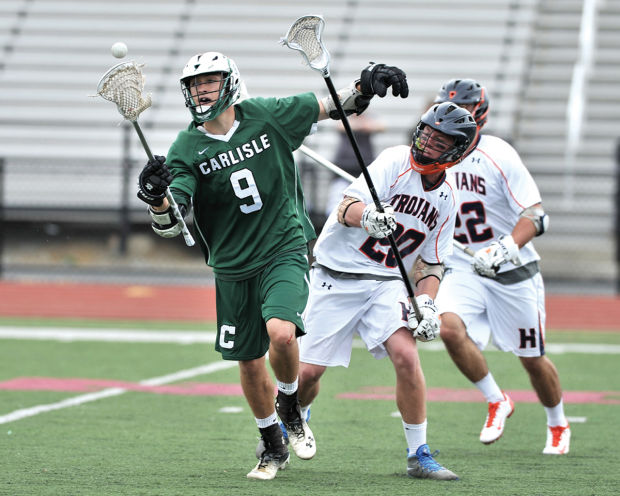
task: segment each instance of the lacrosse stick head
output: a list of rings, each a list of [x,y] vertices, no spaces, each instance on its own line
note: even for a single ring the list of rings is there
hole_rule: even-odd
[[[103,98],[116,104],[119,112],[124,118],[130,121],[136,121],[139,115],[151,105],[151,96],[142,94],[145,79],[142,73],[141,69],[143,65],[138,65],[133,62],[125,62],[116,65],[109,69],[107,73],[100,79],[97,89],[97,94]]]
[[[329,53],[322,42],[321,38],[325,23],[324,19],[318,15],[309,15],[300,17],[293,23],[284,37],[280,39],[280,43],[292,49],[300,52],[307,63],[311,68],[321,73],[324,78],[328,78],[330,74],[329,67],[330,57]]]

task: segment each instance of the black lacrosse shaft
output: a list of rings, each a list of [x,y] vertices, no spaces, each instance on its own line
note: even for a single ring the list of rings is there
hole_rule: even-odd
[[[373,200],[379,212],[384,211],[367,168],[365,164],[358,145],[340,101],[336,90],[329,75],[324,77],[330,94],[335,104],[348,137],[353,148],[353,150]],[[422,320],[421,314],[415,298],[414,292],[410,282],[395,241],[391,233],[388,239],[395,258],[409,297],[412,303],[418,322]]]

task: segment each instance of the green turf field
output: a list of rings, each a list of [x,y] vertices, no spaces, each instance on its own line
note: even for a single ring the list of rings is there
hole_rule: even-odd
[[[311,423],[319,450],[314,460],[304,461],[292,457],[290,466],[272,481],[249,481],[245,474],[257,463],[254,455],[257,433],[252,415],[241,396],[221,396],[162,394],[130,390],[97,400],[0,424],[0,495],[341,495],[620,495],[620,434],[617,428],[620,404],[567,403],[566,414],[573,418],[571,451],[568,456],[552,457],[541,455],[545,440],[545,414],[539,403],[518,403],[503,438],[491,446],[484,446],[477,440],[486,412],[484,403],[428,402],[428,439],[431,450],[440,449],[438,461],[461,476],[457,483],[407,479],[405,473],[406,459],[404,437],[394,400],[353,400],[338,398],[338,393],[393,387],[394,375],[389,360],[376,361],[363,349],[355,348],[351,368],[329,369],[323,379],[321,393],[313,406]],[[19,378],[99,379],[138,382],[221,361],[210,343],[190,344],[0,339],[0,383]],[[616,402],[620,397],[620,358],[611,352],[620,345],[620,333],[548,332],[548,343],[587,343],[612,345],[607,353],[550,353],[567,391],[613,391]],[[83,391],[0,390],[0,418],[18,411],[85,395]],[[421,358],[429,388],[471,388],[443,351],[427,351],[421,343]],[[491,369],[501,386],[510,391],[531,388],[515,357],[497,352],[486,353]],[[91,332],[104,329],[200,331],[197,326],[55,321],[53,329],[76,325]],[[236,366],[170,383],[239,383]],[[21,320],[0,320],[0,328],[22,326],[52,329],[49,322]],[[231,406],[241,410],[229,414],[220,410]]]

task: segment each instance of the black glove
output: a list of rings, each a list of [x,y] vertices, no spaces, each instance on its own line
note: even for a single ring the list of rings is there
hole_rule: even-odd
[[[166,188],[171,184],[173,177],[165,163],[165,156],[154,156],[152,160],[149,160],[143,169],[140,174],[138,183],[139,189],[137,195],[139,199],[152,206],[161,206],[165,196]]]
[[[360,77],[360,84],[361,92],[365,95],[377,95],[383,98],[387,93],[387,89],[391,86],[393,96],[400,96],[405,99],[408,95],[409,91],[405,73],[397,67],[378,64],[371,62],[370,65],[363,70]]]

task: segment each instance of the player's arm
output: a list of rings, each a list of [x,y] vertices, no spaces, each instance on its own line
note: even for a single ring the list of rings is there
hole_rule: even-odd
[[[413,275],[416,295],[416,302],[421,314],[422,320],[418,321],[415,311],[411,308],[408,315],[408,324],[413,334],[414,338],[424,341],[429,341],[435,339],[439,334],[440,329],[439,314],[438,310],[434,303],[444,271],[442,264],[429,264],[419,257],[414,264]]]
[[[535,237],[543,234],[548,230],[549,224],[549,216],[545,213],[541,203],[537,203],[523,210],[511,234],[516,244],[521,248]]]
[[[541,203],[537,203],[523,210],[510,235],[502,236],[497,240],[492,242],[489,246],[479,249],[475,254],[472,263],[473,270],[479,274],[488,277],[494,277],[501,266],[507,262],[511,262],[515,265],[521,265],[521,260],[519,254],[520,248],[529,242],[536,236],[542,235],[548,228],[549,220],[542,207]]]
[[[396,228],[395,212],[392,206],[386,203],[382,203],[383,212],[379,212],[374,203],[366,204],[357,198],[345,196],[339,205],[337,217],[338,222],[347,227],[362,227],[367,232],[369,236],[379,239],[389,236]]]
[[[138,198],[148,204],[148,211],[152,221],[152,227],[155,232],[162,237],[169,238],[177,236],[182,232],[182,228],[175,216],[165,195],[167,187],[172,183],[173,177],[167,166],[165,157],[155,155],[153,159],[149,160],[141,172],[139,177],[138,184],[139,188],[137,194]],[[184,204],[179,204],[179,208],[182,216],[185,216],[187,208]]]
[[[346,87],[336,91],[339,101],[346,115],[354,114],[359,115],[365,111],[374,96],[384,97],[387,93],[388,88],[392,88],[393,96],[407,97],[409,92],[405,73],[397,67],[371,63],[362,72],[359,80],[354,81]],[[323,120],[329,118],[340,121],[340,116],[333,98],[329,95],[319,100],[319,115],[318,120]]]

